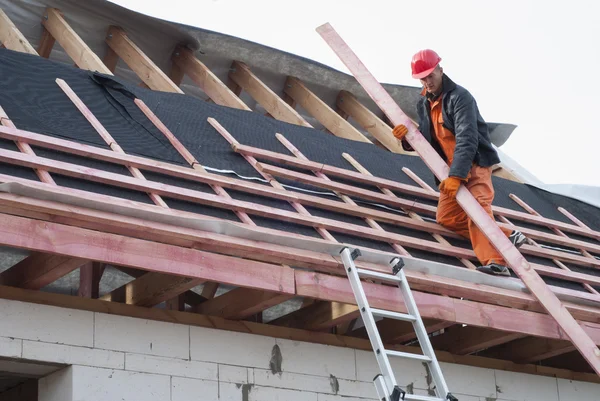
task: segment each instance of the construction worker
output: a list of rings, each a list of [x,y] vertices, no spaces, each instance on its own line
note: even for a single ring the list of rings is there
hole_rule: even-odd
[[[474,251],[482,266],[476,269],[482,272],[502,276],[511,276],[505,261],[456,201],[455,197],[461,183],[465,185],[480,204],[493,219],[492,202],[494,195],[494,190],[492,182],[492,166],[500,162],[498,155],[491,143],[487,125],[480,114],[475,100],[467,90],[457,85],[444,73],[440,63],[441,59],[435,51],[427,49],[420,51],[413,56],[411,65],[413,78],[419,79],[423,86],[422,97],[417,106],[420,131],[450,167],[448,177],[439,184],[440,191],[436,219],[439,224],[470,240]],[[515,246],[520,247],[527,239],[521,232],[502,229]],[[407,126],[399,125],[393,129],[394,136],[401,141],[405,149],[412,150],[407,142],[403,140],[408,131]]]

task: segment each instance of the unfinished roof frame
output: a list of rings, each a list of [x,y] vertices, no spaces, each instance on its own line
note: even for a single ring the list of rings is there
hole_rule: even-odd
[[[143,66],[143,70],[141,69],[136,72],[148,86],[154,89],[161,88],[165,89],[169,87],[168,91],[182,93],[178,86],[182,76],[185,73],[193,78],[196,77],[195,81],[215,103],[247,110],[250,110],[239,98],[236,94],[232,91],[203,65],[200,61],[196,59],[192,52],[188,49],[183,49],[177,48],[173,55],[173,70],[170,75],[176,78],[172,80],[165,74],[148,58],[142,52],[127,36],[123,30],[115,27],[111,27],[107,36],[107,42],[110,46],[105,59],[106,65],[94,54],[68,25],[64,18],[61,14],[59,10],[53,9],[48,9],[42,22],[44,26],[44,35],[39,49],[42,56],[48,57],[52,48],[54,41],[58,41],[78,67],[99,71],[110,75],[116,66],[116,62],[119,56],[119,52],[124,55],[124,49],[132,53],[138,62],[141,61],[139,65]],[[551,236],[544,233],[538,233],[534,230],[530,230],[523,229],[522,231],[533,238],[537,238],[547,241],[554,242],[560,245],[573,246],[581,245],[583,257],[564,256],[564,252],[556,253],[541,251],[544,257],[556,256],[565,259],[570,262],[586,266],[586,262],[590,265],[597,265],[595,258],[591,254],[587,253],[589,250],[597,252],[596,246],[587,242],[574,240],[570,238],[565,234],[558,230],[563,230],[568,232],[572,232],[592,238],[596,239],[600,239],[600,233],[591,230],[575,218],[570,218],[574,221],[575,225],[568,224],[544,218],[535,213],[531,213],[531,216],[539,218],[528,220],[524,218],[528,214],[500,209],[495,212],[502,216],[514,218],[538,224],[544,224],[551,223],[551,226],[557,235]],[[246,65],[246,69],[239,68],[246,74],[245,79],[250,80],[252,87],[247,84],[245,89],[254,99],[266,109],[265,104],[272,110],[267,109],[272,116],[284,120],[290,116],[296,115],[295,111],[291,112],[281,104],[282,99],[280,98],[264,84],[253,74]],[[206,305],[206,310],[210,309],[210,313],[237,319],[249,316],[248,313],[252,314],[259,312],[264,305],[264,299],[260,297],[265,294],[271,294],[271,289],[266,290],[262,287],[259,291],[246,288],[240,288],[240,294],[247,296],[252,293],[256,300],[253,304],[254,306],[245,308],[251,312],[244,312],[243,310],[246,305],[240,305],[239,309],[235,307],[231,308],[224,306],[226,300],[224,297],[221,301],[221,306],[216,302],[219,297],[215,299],[214,308],[207,308],[211,304]],[[20,150],[27,157],[20,159],[21,162],[28,163],[35,166],[35,170],[42,182],[52,184],[53,180],[44,167],[57,168],[42,158],[36,156],[28,145],[23,139],[27,139],[26,135],[16,141]],[[3,12],[0,16],[0,41],[7,47],[20,51],[24,51],[32,54],[36,54],[35,50],[30,46],[25,45],[22,41],[12,39],[20,34],[14,25],[3,22],[6,20],[10,22]],[[44,220],[45,214],[40,214],[34,210],[25,211],[22,207],[26,204],[25,200],[21,201],[17,200],[6,194],[1,194],[0,201],[5,205],[11,205],[6,209],[21,216],[28,216]],[[326,205],[329,208],[338,207],[341,213],[350,211],[356,215],[369,219],[376,218],[370,214],[381,217],[390,218],[394,221],[398,221],[398,216],[391,218],[394,214],[389,214],[390,216],[372,211],[368,212],[359,206],[349,204],[354,207],[343,206],[339,201],[336,206],[325,201],[318,204],[322,206]],[[345,119],[326,105],[325,113],[323,111],[312,113],[318,120],[323,118],[322,125],[324,120],[329,125],[337,132],[338,136],[349,135],[355,135],[347,133],[352,130],[348,130],[341,132],[337,126],[345,127],[345,124],[339,121],[335,116],[339,117],[343,120]],[[349,101],[344,105],[346,109],[338,103],[338,108],[350,116],[356,119],[359,124],[366,128],[367,124],[363,124],[365,118],[369,119],[378,118],[374,115],[365,117],[361,117],[361,112],[368,111],[363,105],[358,102],[352,104],[353,108],[347,105],[352,103]],[[291,193],[280,187],[280,191],[269,194],[274,195],[278,198],[287,198],[287,200],[300,206],[304,201],[307,205],[316,200],[302,194]],[[471,288],[463,282],[457,282],[453,284],[445,282],[444,285],[455,288],[450,292],[456,294],[461,293],[470,294],[474,299],[481,298],[480,302],[490,302],[491,296],[485,300],[481,296],[473,295],[477,292],[481,292],[479,288]],[[129,169],[134,171],[140,167],[139,162],[150,164],[155,161],[141,160],[137,160],[131,159],[129,155],[122,153],[119,157],[113,158],[103,154],[97,154],[96,157],[107,157],[113,161],[118,160]],[[233,238],[222,241],[221,245],[206,245],[209,250],[221,252],[227,248],[232,248],[228,251],[238,257],[245,254],[239,251],[240,247],[236,252],[235,247],[243,246],[241,244],[234,245]],[[566,271],[558,273],[558,277],[564,278],[568,277],[577,281],[587,284],[598,284],[597,280],[591,276],[583,274]],[[526,307],[535,310],[541,311],[530,296],[523,294],[516,295],[515,294],[508,295],[508,297],[515,300],[520,299],[515,305],[520,305],[518,307]],[[173,140],[174,136],[171,137],[167,134],[168,128],[164,127],[159,127],[160,121],[156,118],[154,119],[151,117],[152,113],[147,107],[145,113],[152,122],[160,129],[171,142],[176,149],[189,161],[184,154],[187,151],[182,146],[178,149]],[[297,79],[290,78],[291,82],[297,85],[295,89],[301,88],[301,95],[310,102],[316,102],[319,104],[320,100]],[[387,125],[383,126],[384,122],[380,120],[376,122],[378,134],[370,133],[382,143],[385,145],[386,142],[381,140],[377,135],[381,136],[381,138],[387,138],[383,134],[389,135],[392,129],[386,129]],[[416,283],[420,281],[422,286],[430,285],[429,289],[433,288],[441,283],[434,278],[425,278],[421,277],[417,279],[414,274],[412,280]],[[204,172],[200,163],[194,160],[190,163],[193,168],[199,170],[198,174],[194,173],[193,176],[206,178],[211,175]],[[592,308],[584,308],[577,306],[571,306],[571,310],[580,310],[581,314],[588,317],[596,315]],[[233,189],[237,185],[244,186],[249,191],[257,188],[253,188],[238,180],[222,180]],[[332,324],[325,319],[322,323],[315,323],[309,326],[317,330],[322,329],[324,327],[330,327]],[[69,218],[61,217],[70,224],[77,225],[81,224],[81,227],[89,226],[91,222],[78,221],[74,219],[67,219]],[[330,299],[326,297],[324,299],[339,303],[339,310],[349,310],[345,308],[353,302],[346,303],[337,299]],[[436,228],[437,234],[440,237],[435,239],[442,244],[447,246],[447,244],[439,240],[439,238],[444,239],[439,234],[449,235],[453,235],[442,228]],[[80,265],[82,270],[91,271],[90,269],[94,266],[89,263],[87,259],[81,258],[80,262],[85,262]],[[297,100],[287,92],[294,92],[286,85],[285,91],[289,98],[283,101],[283,104],[289,104],[293,101]],[[436,197],[438,194],[425,187],[424,188],[425,192],[420,194],[431,199]],[[366,179],[368,183],[373,183],[369,178],[368,171],[361,171],[359,167],[357,170],[361,173],[359,177],[360,180]],[[58,208],[46,205],[42,206],[38,201],[39,210],[45,209],[46,213],[51,210],[53,212],[58,212]],[[52,262],[47,262],[51,259],[46,253],[39,253],[37,257],[45,257],[47,264],[50,268],[53,263],[60,266],[62,263]],[[383,185],[379,181],[378,186],[384,195],[390,196],[390,188]],[[75,144],[62,144],[67,148],[78,149],[74,152],[85,152],[85,146],[83,149]],[[304,256],[309,256],[305,254],[291,260],[287,260],[287,263],[295,263],[295,265],[301,264]],[[191,247],[192,245],[187,241],[175,240],[177,246]],[[82,284],[89,283],[92,287],[92,274],[87,274],[86,278],[82,279]],[[7,130],[6,135],[14,135],[13,138],[17,138],[23,131],[13,131]],[[95,270],[95,281],[98,282],[98,274],[102,267],[97,262],[93,262],[96,263]],[[541,266],[536,266],[536,270],[539,268],[538,272],[545,270],[551,275],[549,270],[559,270]],[[181,60],[181,54],[185,54],[186,58],[190,62],[186,64],[180,61],[175,62],[176,58]],[[234,297],[235,293],[229,296],[232,305],[236,305],[235,301],[240,299],[240,297]],[[419,215],[414,213],[403,221],[404,222],[411,219],[416,220]],[[65,259],[65,266],[77,260],[72,257]],[[263,254],[256,257],[265,260],[272,258],[270,255],[265,255],[263,251]],[[308,168],[308,170],[313,172],[318,171],[323,175],[323,168],[328,166],[321,166],[320,170]],[[318,263],[311,265],[312,268],[320,267],[323,272],[322,261]],[[284,252],[280,252],[279,259],[274,263],[282,263]],[[337,270],[332,267],[324,269],[324,271],[331,273]],[[153,192],[151,187],[148,187],[146,192],[151,196],[156,193]],[[254,165],[258,167],[264,167],[265,165],[255,160]],[[388,142],[386,147],[390,148],[398,142]],[[183,174],[188,178],[192,177],[177,170],[175,175]],[[462,254],[458,254],[458,257],[472,257],[472,255]],[[135,103],[144,111],[144,105],[139,104],[138,99]],[[12,127],[6,123],[8,121],[5,117],[2,121],[5,126]],[[307,104],[309,113],[315,105]],[[52,280],[52,275],[45,275],[45,280]],[[336,304],[326,304],[329,309],[334,308]],[[596,330],[595,326],[585,326],[589,330]],[[489,289],[490,295],[497,291],[497,289]],[[312,290],[307,289],[305,295],[308,297]],[[297,271],[294,275],[294,279],[297,280],[299,276]],[[214,178],[216,181],[220,180],[214,176],[207,179],[209,181]],[[589,295],[598,295],[590,286],[592,294]],[[277,110],[281,108],[288,111],[282,113]],[[256,155],[245,154],[245,156],[254,158]],[[172,293],[175,297],[180,288],[179,288]],[[345,318],[343,313],[338,313],[338,316]],[[287,121],[294,123],[301,123],[298,125],[303,125],[302,121],[297,122]],[[408,186],[410,191],[413,191],[415,187]],[[36,200],[29,200],[31,204],[35,204]],[[106,226],[100,225],[95,228],[101,227],[105,230]],[[351,94],[347,93],[345,99],[348,99]],[[267,169],[263,173],[273,173]],[[279,299],[283,300],[291,294],[287,295]],[[569,217],[568,212],[560,211]],[[235,74],[238,70],[233,70],[231,75]],[[431,213],[431,210],[423,210],[424,212]],[[215,184],[211,184],[215,187],[222,188]],[[117,143],[114,150],[119,149]],[[240,149],[244,149],[244,145],[240,145]],[[429,224],[428,227],[435,226],[435,224]],[[139,180],[145,180],[143,178],[138,176]],[[321,226],[314,226],[318,229],[321,229]],[[325,279],[332,276],[324,276],[323,279]],[[137,173],[132,172],[135,178]],[[157,194],[157,199],[160,199],[160,195]],[[90,290],[83,291],[89,294]],[[295,96],[301,100],[300,95]],[[258,92],[254,88],[259,87]],[[275,104],[275,106],[269,106],[269,104]],[[533,248],[528,250],[535,252]],[[333,172],[327,171],[328,175]],[[8,178],[4,177],[5,183]],[[333,261],[332,265],[338,263]],[[237,79],[241,82],[244,83],[241,79]],[[65,268],[66,269],[58,271],[63,271],[69,270]],[[157,275],[162,274],[161,270]],[[285,116],[281,114],[289,113]],[[371,220],[376,224],[376,220]],[[143,186],[139,189],[144,190]],[[245,244],[244,246],[249,246],[249,244]],[[593,318],[596,322],[599,320]],[[332,318],[331,322],[336,320]],[[446,251],[451,248],[447,247]],[[175,54],[179,51],[179,55]],[[194,57],[190,59],[188,56]],[[425,227],[424,223],[421,227]],[[422,284],[428,282],[430,284]],[[340,92],[340,97],[343,95]],[[69,166],[61,166],[64,167],[71,167]],[[56,276],[56,271],[53,272]],[[164,276],[167,277],[174,277],[172,276]],[[273,186],[278,189],[276,185]],[[538,247],[538,254],[540,252]],[[29,135],[30,133],[24,133]],[[462,286],[462,289],[458,289]]]

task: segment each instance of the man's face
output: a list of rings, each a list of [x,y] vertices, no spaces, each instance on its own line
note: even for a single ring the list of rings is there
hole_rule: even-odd
[[[427,92],[435,95],[439,94],[442,89],[442,84],[443,70],[441,67],[437,67],[433,72],[424,78],[419,80]]]

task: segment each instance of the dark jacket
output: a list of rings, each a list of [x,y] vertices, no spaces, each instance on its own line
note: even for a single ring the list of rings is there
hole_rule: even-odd
[[[455,135],[456,141],[453,161],[448,175],[466,179],[474,163],[482,167],[489,167],[500,162],[497,152],[492,146],[487,125],[480,114],[475,99],[466,89],[454,83],[448,76],[443,74],[443,89],[442,112],[445,127]],[[423,96],[417,106],[420,131],[443,159],[447,160],[435,136],[430,115],[430,105],[427,97]]]

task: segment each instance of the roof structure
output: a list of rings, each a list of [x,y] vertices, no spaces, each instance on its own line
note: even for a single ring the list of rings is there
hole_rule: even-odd
[[[273,336],[327,344],[370,349],[340,260],[324,251],[325,247],[351,245],[380,256],[399,254],[416,262],[406,272],[440,360],[600,382],[554,322],[517,278],[490,277],[475,271],[476,258],[468,242],[435,223],[437,193],[432,175],[419,158],[403,152],[392,137],[391,128],[360,88],[346,75],[307,60],[216,33],[179,27],[129,12],[109,3],[57,1],[45,9],[30,1],[17,6],[3,1],[0,21],[0,63],[0,206],[0,242],[10,254],[25,257],[0,273],[0,297]],[[500,226],[518,228],[531,239],[520,251],[591,337],[600,345],[600,209],[582,202],[496,176],[494,210]],[[394,349],[414,351],[412,326],[384,319],[378,324],[386,342]],[[374,307],[406,312],[393,287],[379,283],[366,283]],[[404,109],[413,110],[418,89],[387,85],[387,89]],[[511,125],[495,124],[497,139],[513,129]],[[362,262],[362,267],[383,271],[384,265]],[[63,278],[78,273],[76,286]],[[31,14],[43,24],[33,28]]]

